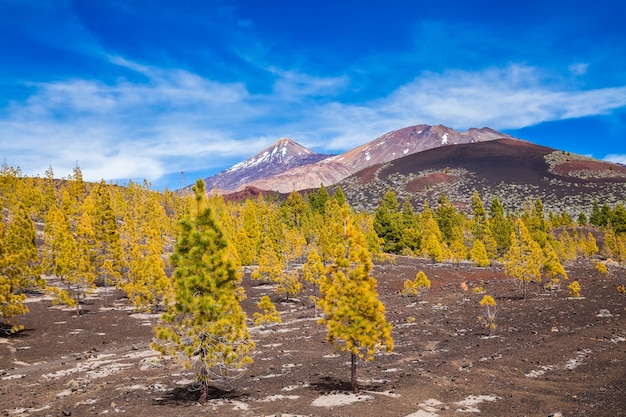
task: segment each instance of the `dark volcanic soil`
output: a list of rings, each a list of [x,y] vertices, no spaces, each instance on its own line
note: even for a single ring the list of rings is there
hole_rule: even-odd
[[[282,314],[284,324],[251,329],[257,346],[252,367],[238,380],[212,389],[210,403],[198,405],[199,392],[193,391],[189,373],[172,359],[162,358],[148,349],[156,316],[134,314],[122,294],[112,290],[106,299],[102,290],[84,304],[85,314],[78,318],[73,311],[51,306],[49,299],[33,297],[29,303],[31,311],[21,319],[27,329],[17,335],[0,338],[0,411],[2,415],[79,416],[120,413],[130,416],[185,416],[208,415],[231,416],[295,416],[424,417],[451,416],[463,412],[485,416],[547,416],[558,411],[564,416],[626,416],[626,297],[615,290],[625,279],[624,269],[612,269],[610,277],[600,277],[588,264],[568,268],[569,278],[581,281],[583,298],[571,299],[564,284],[560,290],[547,290],[537,283],[530,284],[527,300],[521,299],[515,282],[504,277],[502,270],[434,265],[402,258],[394,265],[378,265],[374,275],[378,278],[380,295],[387,308],[387,319],[393,324],[395,348],[393,354],[378,354],[373,362],[359,364],[360,396],[350,395],[348,355],[335,355],[325,339],[325,328],[316,323],[314,309],[306,302],[276,303]],[[497,300],[497,332],[489,338],[479,317],[483,315],[479,302],[484,294],[474,294],[471,288],[481,286]],[[405,279],[413,279],[420,269],[424,270],[434,287],[411,299],[396,294]],[[243,305],[250,316],[259,297],[272,291],[269,286],[245,280],[248,298]],[[468,282],[470,290],[465,292],[459,284]]]

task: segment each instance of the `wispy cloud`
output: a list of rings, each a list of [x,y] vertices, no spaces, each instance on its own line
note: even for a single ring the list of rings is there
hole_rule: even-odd
[[[33,84],[34,92],[26,101],[14,103],[0,112],[0,147],[13,155],[21,155],[19,161],[7,160],[9,164],[19,165],[26,174],[42,174],[50,164],[58,174],[69,173],[77,161],[88,179],[156,179],[172,173],[226,168],[225,164],[248,157],[282,136],[289,136],[305,145],[321,151],[339,152],[373,139],[387,131],[418,123],[443,124],[459,129],[475,126],[488,126],[498,129],[520,128],[547,121],[603,114],[626,105],[626,86],[588,90],[576,90],[566,84],[548,86],[545,74],[533,67],[518,65],[474,71],[446,71],[439,73],[424,73],[382,98],[347,101],[341,98],[351,88],[349,75],[322,77],[290,70],[270,69],[275,81],[272,90],[261,94],[251,94],[244,82],[227,83],[211,80],[186,70],[151,67],[132,62],[120,57],[110,57],[110,62],[134,75],[111,82],[82,79]]]
[[[602,158],[606,161],[608,161],[618,163],[626,165],[626,154],[609,154]]]
[[[392,113],[406,116],[406,120],[411,120],[417,114],[430,121],[436,120],[459,127],[468,127],[482,124],[501,129],[519,128],[547,121],[558,120],[601,114],[626,105],[626,86],[591,90],[573,90],[564,85],[549,85],[536,68],[515,65],[511,65],[505,68],[494,68],[478,72],[456,71],[448,71],[441,74],[425,74],[414,81],[398,89],[388,98],[381,101],[381,107]]]

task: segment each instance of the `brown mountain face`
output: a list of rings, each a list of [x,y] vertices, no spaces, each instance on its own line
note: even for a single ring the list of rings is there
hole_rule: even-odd
[[[245,188],[247,184],[269,177],[276,176],[291,169],[310,164],[326,159],[332,155],[319,154],[302,146],[288,138],[282,138],[252,157],[245,160],[224,171],[205,179],[207,190],[216,189],[227,192]]]
[[[390,161],[427,150],[444,146],[487,141],[504,138],[512,138],[510,136],[485,127],[480,129],[472,128],[465,132],[459,132],[455,130],[441,125],[431,126],[424,124],[405,128],[390,132],[370,142],[353,149],[332,159],[342,163],[349,168],[353,173],[369,166]]]
[[[304,165],[284,172],[278,175],[265,177],[248,183],[241,187],[250,186],[260,189],[288,193],[295,190],[317,188],[322,184],[328,186],[336,183],[366,167],[390,161],[430,149],[452,145],[483,142],[503,138],[512,138],[507,135],[488,128],[477,129],[473,128],[465,132],[459,132],[441,125],[431,126],[422,124],[390,132],[376,139],[337,156],[333,156],[310,165]]]
[[[509,139],[500,139],[490,141],[439,147],[364,169],[338,183],[353,207],[362,210],[375,210],[386,190],[393,189],[400,201],[407,199],[420,211],[425,201],[432,207],[436,207],[440,196],[444,192],[457,207],[469,209],[473,190],[479,191],[486,209],[496,196],[506,210],[520,210],[526,202],[540,198],[546,209],[558,213],[566,211],[573,217],[583,212],[589,216],[595,199],[601,204],[605,202],[613,205],[626,199],[626,167],[533,144],[525,141]]]

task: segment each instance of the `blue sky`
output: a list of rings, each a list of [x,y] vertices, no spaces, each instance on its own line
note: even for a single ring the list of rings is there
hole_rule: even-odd
[[[449,0],[359,1],[157,0],[0,0],[0,157],[29,175],[42,175],[50,165],[57,177],[67,177],[77,163],[88,180],[126,181],[147,179],[156,188],[179,188],[183,171],[187,183],[209,176],[257,153],[281,137],[288,137],[320,153],[339,153],[396,129],[417,124],[442,124],[459,130],[487,126],[545,146],[626,163],[626,3],[621,1],[529,0],[521,2]]]

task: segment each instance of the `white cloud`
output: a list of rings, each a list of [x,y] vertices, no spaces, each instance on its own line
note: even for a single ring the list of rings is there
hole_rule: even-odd
[[[268,70],[277,77],[273,87],[275,94],[284,100],[292,101],[296,101],[304,97],[331,96],[336,94],[344,89],[347,85],[349,80],[346,76],[334,77],[318,77],[294,71],[286,71],[273,67]]]
[[[605,162],[606,161],[624,164],[626,165],[626,154],[609,154],[604,157]]]
[[[368,141],[388,131],[419,123],[444,124],[457,129],[486,126],[498,129],[515,129],[547,121],[603,114],[626,105],[626,87],[578,91],[567,85],[548,85],[539,69],[519,65],[475,71],[448,71],[441,73],[424,73],[382,98],[343,102],[337,97],[348,97],[350,84],[348,76],[320,77],[297,72],[271,69],[276,78],[271,93],[251,94],[243,83],[223,83],[207,79],[185,70],[157,68],[134,63],[119,57],[109,57],[111,62],[142,76],[143,82],[121,79],[111,83],[94,80],[79,79],[33,84],[35,93],[26,100],[0,110],[0,156],[29,175],[42,174],[50,164],[59,175],[68,175],[78,161],[87,180],[145,178],[152,181],[173,173],[228,167],[227,163],[249,157],[280,137],[287,136],[307,146],[323,152],[340,152]]]
[[[387,98],[380,100],[376,105],[387,113],[394,114],[401,121],[408,122],[417,118],[433,123],[440,123],[461,128],[477,126],[487,126],[498,129],[512,129],[525,127],[543,122],[601,114],[626,105],[626,87],[608,88],[584,91],[572,91],[563,86],[549,86],[543,84],[541,74],[534,68],[512,65],[508,67],[489,69],[481,72],[449,71],[442,74],[425,74],[412,82],[399,88]]]
[[[568,66],[568,70],[569,70],[571,74],[578,76],[586,74],[588,69],[589,65],[590,64],[586,63],[578,62],[580,63],[575,63]]]

